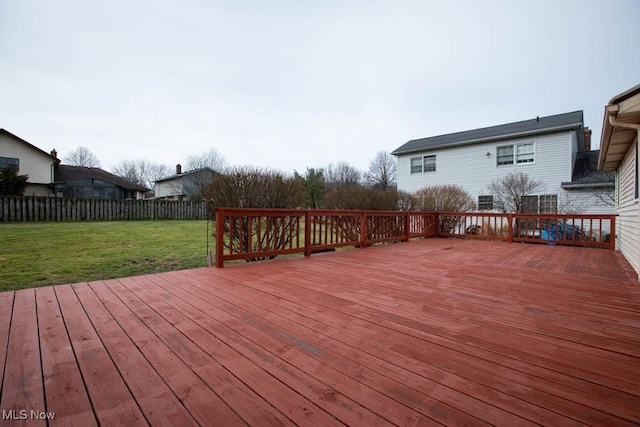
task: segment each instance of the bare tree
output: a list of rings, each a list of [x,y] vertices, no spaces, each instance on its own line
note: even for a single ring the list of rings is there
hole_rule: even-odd
[[[97,157],[85,146],[81,146],[70,152],[69,155],[64,158],[64,162],[69,165],[73,166],[96,167],[100,167],[100,163]]]
[[[190,171],[208,168],[214,171],[219,172],[223,170],[226,164],[224,157],[213,147],[208,150],[202,152],[198,154],[188,156],[184,165],[185,171]]]
[[[493,195],[493,207],[504,212],[517,213],[523,213],[523,208],[527,207],[527,196],[536,194],[545,187],[542,181],[533,179],[526,174],[521,172],[514,172],[493,181],[488,188]]]
[[[148,161],[143,159],[139,159],[137,160],[127,160],[120,162],[117,166],[113,168],[112,172],[116,175],[126,178],[132,182],[143,186],[150,189],[154,188],[155,181],[167,176],[171,173],[171,169],[165,165]]]
[[[397,167],[396,159],[392,155],[385,151],[379,151],[369,165],[369,170],[365,175],[365,180],[367,184],[378,189],[387,190],[396,187]]]
[[[336,165],[330,164],[326,167],[324,175],[326,184],[329,189],[354,186],[361,186],[363,173],[353,166],[346,162],[338,162]]]

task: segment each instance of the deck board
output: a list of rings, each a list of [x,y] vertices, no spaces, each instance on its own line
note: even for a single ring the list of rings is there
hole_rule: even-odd
[[[233,263],[223,269],[206,268],[4,293],[0,293],[0,403],[2,411],[32,409],[56,413],[52,425],[512,425],[640,425],[640,288],[633,270],[618,252],[595,249],[443,239],[430,239],[257,263]],[[47,425],[41,420],[26,419],[23,425]],[[16,425],[16,420],[0,420],[0,425]]]
[[[44,383],[46,394],[46,403],[48,408],[55,408],[59,412],[49,425],[62,425],[93,426],[97,424],[94,412],[80,372],[76,363],[75,355],[58,305],[56,296],[52,287],[36,288],[36,298],[38,310],[38,320],[40,332],[40,341]]]
[[[15,292],[15,297],[11,322],[11,326],[6,353],[5,371],[0,402],[0,408],[6,411],[11,411],[12,425],[37,426],[45,426],[47,421],[22,416],[21,410],[29,414],[33,411],[42,413],[46,411],[42,378],[35,295],[35,289],[26,289]],[[3,414],[2,424],[8,424],[7,417]]]

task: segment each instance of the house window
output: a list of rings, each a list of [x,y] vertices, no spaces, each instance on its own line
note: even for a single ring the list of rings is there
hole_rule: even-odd
[[[542,214],[553,214],[557,213],[557,195],[541,195],[539,199],[539,212]]]
[[[538,198],[537,194],[532,196],[522,196],[521,201],[520,213],[538,213]]]
[[[491,195],[481,195],[479,196],[478,197],[478,210],[492,210],[493,208],[493,196]]]
[[[516,145],[516,160],[518,164],[527,163],[533,163],[535,158],[534,144],[532,142],[527,144],[520,144]]]
[[[435,172],[436,170],[436,158],[435,154],[430,156],[424,156],[424,172]]]
[[[410,159],[411,163],[411,174],[422,173],[422,157],[414,157]]]
[[[8,168],[10,169],[14,169],[19,172],[19,159],[16,158],[0,157],[0,169]]]
[[[504,165],[513,164],[513,145],[509,145],[507,146],[503,146],[497,147],[497,165]]]
[[[497,166],[518,164],[535,163],[535,147],[534,143],[524,143],[522,144],[516,144],[500,146],[497,147]]]
[[[414,174],[426,172],[432,172],[436,171],[436,155],[429,155],[431,156],[416,157],[412,157],[410,160],[411,170],[411,174]]]

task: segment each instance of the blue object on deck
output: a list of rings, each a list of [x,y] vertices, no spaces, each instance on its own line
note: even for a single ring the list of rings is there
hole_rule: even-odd
[[[545,240],[578,240],[580,232],[579,228],[571,224],[551,224],[541,231],[541,238]]]

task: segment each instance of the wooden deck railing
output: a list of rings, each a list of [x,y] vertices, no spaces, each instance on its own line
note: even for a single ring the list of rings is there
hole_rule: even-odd
[[[365,247],[375,243],[399,241],[406,241],[411,238],[426,237],[435,237],[437,233],[435,213],[420,212],[376,211],[302,210],[231,208],[216,208],[215,213],[216,229],[216,266],[222,268],[224,261],[240,259],[256,260],[273,258],[278,255],[300,253],[309,256],[313,253],[340,247],[351,246]]]
[[[615,215],[549,215],[443,212],[358,211],[282,209],[215,208],[216,247],[215,266],[222,267],[225,261],[241,259],[252,260],[270,259],[279,255],[299,253],[309,256],[313,253],[348,246],[364,247],[377,243],[407,241],[411,238],[442,237],[455,237],[504,241],[509,242],[531,242],[552,244],[599,247],[615,250]]]
[[[438,214],[439,232],[439,237],[459,237],[479,239],[500,240],[510,242],[524,242],[579,246],[598,247],[615,250],[615,215],[602,215],[590,214],[582,215],[552,214],[519,214],[442,212]]]

